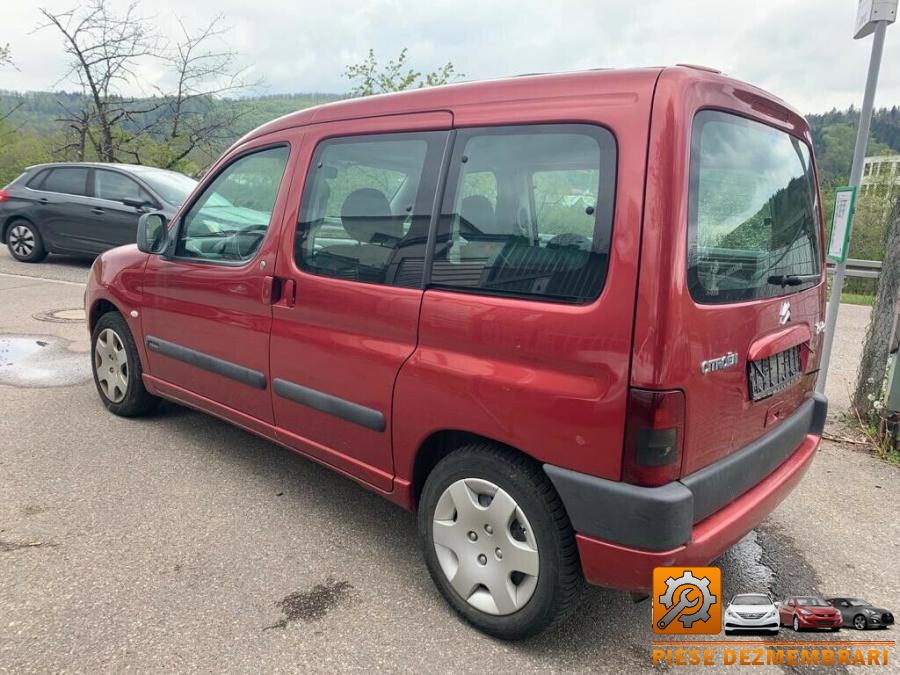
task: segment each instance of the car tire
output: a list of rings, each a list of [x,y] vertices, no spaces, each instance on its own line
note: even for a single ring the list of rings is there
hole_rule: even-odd
[[[793,624],[793,630],[796,632],[800,632],[801,630],[799,623],[798,617],[795,615],[793,619],[792,626]]]
[[[418,513],[418,527],[426,565],[438,589],[454,610],[466,621],[487,634],[506,640],[523,640],[560,623],[573,612],[582,595],[584,581],[572,527],[563,504],[540,465],[514,451],[484,442],[462,447],[443,458],[430,473],[422,490]]]
[[[124,318],[116,311],[103,314],[97,322],[92,333],[91,348],[92,370],[96,387],[102,401],[109,411],[122,417],[137,417],[151,414],[156,408],[160,400],[148,392],[144,386],[142,378],[142,366],[133,336]]]
[[[854,616],[853,622],[853,626],[858,630],[866,630],[868,627],[868,621],[862,614]]]
[[[47,252],[38,229],[30,221],[19,219],[11,222],[6,231],[6,244],[11,255],[17,260],[21,262],[34,263],[39,262],[47,257]]]

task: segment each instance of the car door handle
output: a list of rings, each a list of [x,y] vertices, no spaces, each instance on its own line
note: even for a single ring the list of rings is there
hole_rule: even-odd
[[[105,214],[103,209],[98,207],[95,207],[91,209],[91,213],[99,215]]]
[[[36,200],[41,204],[48,204],[50,200],[44,197],[43,197]]]

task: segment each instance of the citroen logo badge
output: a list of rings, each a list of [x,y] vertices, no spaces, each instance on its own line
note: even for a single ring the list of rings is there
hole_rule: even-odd
[[[791,320],[791,310],[789,302],[786,301],[782,303],[779,312],[779,324],[783,325],[787,323]]]

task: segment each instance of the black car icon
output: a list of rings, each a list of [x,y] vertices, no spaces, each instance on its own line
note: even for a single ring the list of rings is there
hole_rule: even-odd
[[[888,610],[873,606],[865,600],[843,597],[825,599],[841,612],[845,626],[853,625],[857,630],[864,630],[870,628],[885,628],[894,623],[893,614]]]

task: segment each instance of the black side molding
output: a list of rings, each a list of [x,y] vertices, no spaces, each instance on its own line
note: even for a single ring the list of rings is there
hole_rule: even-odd
[[[149,350],[241,383],[260,390],[266,390],[266,378],[264,373],[243,366],[152,336],[146,336],[145,341],[146,346]]]
[[[384,432],[386,425],[384,415],[380,411],[310,388],[276,377],[273,381],[273,390],[277,395],[289,400],[375,431]]]

